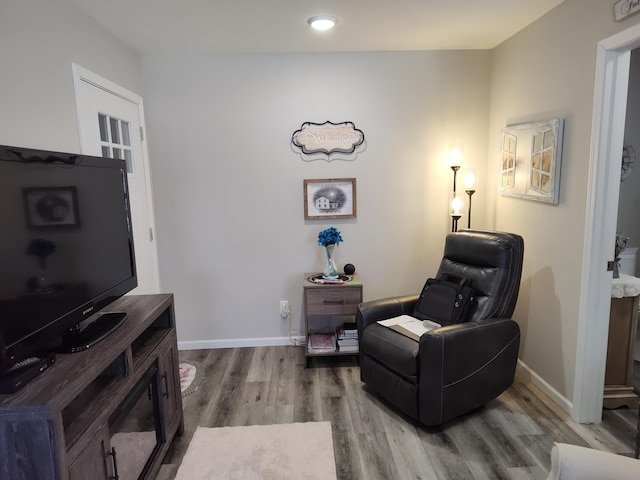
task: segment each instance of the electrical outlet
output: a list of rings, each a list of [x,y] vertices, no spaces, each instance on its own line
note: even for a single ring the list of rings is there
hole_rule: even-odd
[[[287,318],[290,312],[289,301],[287,300],[281,300],[280,303],[280,314],[281,318]]]

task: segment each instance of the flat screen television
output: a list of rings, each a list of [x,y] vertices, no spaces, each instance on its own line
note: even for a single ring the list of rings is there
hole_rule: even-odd
[[[131,217],[129,203],[126,165],[124,160],[5,146],[0,146],[0,221],[2,225],[0,236],[0,376],[18,364],[44,350],[73,351],[87,348],[114,329],[122,322],[124,315],[104,315],[93,323],[84,320],[137,286]]]

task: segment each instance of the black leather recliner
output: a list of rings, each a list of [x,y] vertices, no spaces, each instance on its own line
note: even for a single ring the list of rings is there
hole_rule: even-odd
[[[498,396],[513,383],[518,355],[520,336],[519,324],[510,319],[517,301],[522,269],[524,245],[522,237],[516,234],[467,230],[447,235],[443,257],[438,272],[460,274],[469,278],[475,291],[475,306],[464,323],[437,328],[422,335],[419,343],[376,322],[403,314],[412,315],[419,294],[370,301],[360,304],[356,316],[359,336],[361,380],[373,391],[403,413],[427,426],[435,426],[480,407]]]

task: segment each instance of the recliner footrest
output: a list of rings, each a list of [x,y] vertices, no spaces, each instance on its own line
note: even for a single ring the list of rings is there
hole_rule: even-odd
[[[378,324],[374,324],[365,329],[360,340],[360,348],[362,352],[385,365],[387,368],[407,381],[414,384],[417,382],[418,368],[418,364],[417,360],[419,349],[419,343],[393,330]]]

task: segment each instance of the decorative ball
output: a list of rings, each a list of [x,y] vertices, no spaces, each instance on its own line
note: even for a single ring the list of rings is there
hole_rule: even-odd
[[[355,273],[355,266],[352,264],[349,263],[344,265],[344,273],[347,275],[351,275]]]

